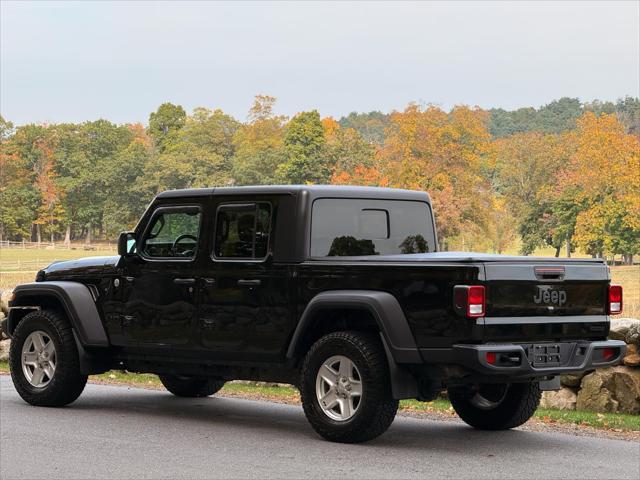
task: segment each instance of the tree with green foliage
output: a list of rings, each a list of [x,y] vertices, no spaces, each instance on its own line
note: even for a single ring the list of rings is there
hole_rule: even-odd
[[[187,116],[185,111],[182,106],[169,103],[163,103],[156,111],[151,113],[149,117],[149,133],[156,143],[158,149],[162,152],[173,139],[178,131],[185,125]]]
[[[202,187],[228,184],[231,179],[231,162],[234,152],[233,138],[239,125],[237,121],[220,110],[211,110],[199,107],[186,120],[184,126],[165,142],[164,147],[160,154],[151,158],[148,166],[147,177],[144,183],[153,194],[168,189]]]
[[[105,184],[102,223],[103,229],[108,238],[116,238],[121,231],[130,230],[134,227],[146,207],[145,203],[140,201],[140,198],[150,198],[154,193],[144,187],[144,180],[149,159],[153,153],[153,141],[147,134],[141,124],[128,126],[133,136],[129,144],[117,152],[107,166],[107,170],[105,173],[109,180]]]
[[[354,171],[357,167],[365,168],[369,168],[373,166],[375,154],[375,147],[363,139],[361,135],[353,128],[342,128],[338,122],[329,117],[322,120],[324,135],[326,142],[324,155],[327,159],[332,169],[332,173],[347,171]]]
[[[550,245],[558,252],[569,236],[570,231],[558,232],[558,227],[564,224],[558,221],[557,210],[549,194],[544,188],[555,183],[555,175],[569,161],[570,153],[563,138],[559,135],[536,132],[526,132],[495,141],[495,167],[497,174],[493,187],[507,199],[512,212],[518,223],[517,229],[522,239],[521,253],[530,254],[538,247]]]
[[[325,150],[326,143],[323,126],[318,111],[313,111],[298,113],[287,125],[283,144],[285,156],[285,161],[277,166],[276,177],[281,183],[290,184],[321,183],[327,182],[331,175],[331,166]]]
[[[10,239],[14,240],[23,239],[29,239],[38,206],[38,193],[33,183],[33,176],[27,159],[20,156],[20,149],[14,133],[13,124],[0,116],[0,240]]]
[[[534,130],[546,133],[560,133],[575,128],[576,120],[583,114],[582,106],[580,100],[576,98],[563,97],[539,108],[536,115]]]
[[[89,244],[96,228],[100,231],[103,226],[102,220],[104,203],[114,189],[122,187],[121,179],[104,173],[109,172],[119,153],[129,145],[134,137],[133,131],[125,125],[119,126],[105,120],[100,120],[93,122],[87,122],[77,126],[68,126],[59,134],[67,138],[59,140],[65,142],[65,148],[58,152],[57,165],[59,184],[65,193],[63,201],[69,227],[74,236],[83,235]]]
[[[358,132],[362,139],[370,144],[383,145],[386,137],[385,131],[391,123],[391,116],[378,111],[372,111],[368,113],[362,113],[352,112],[347,116],[341,118],[338,122],[343,129],[351,128]]]
[[[0,116],[0,142],[4,142],[8,140],[12,135],[14,130],[14,126],[12,122],[5,120],[1,114]]]
[[[233,138],[234,156],[232,160],[232,183],[239,185],[250,185],[271,184],[276,182],[276,171],[279,164],[283,162],[285,156],[283,149],[286,117],[277,115],[273,112],[276,100],[273,96],[257,95],[249,113],[249,121],[239,126]]]

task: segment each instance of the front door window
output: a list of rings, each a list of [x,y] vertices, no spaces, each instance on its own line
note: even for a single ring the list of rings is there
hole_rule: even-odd
[[[150,227],[143,238],[141,252],[144,256],[152,258],[177,259],[189,259],[194,257],[197,249],[200,227],[200,212],[196,209],[159,211],[154,218]]]

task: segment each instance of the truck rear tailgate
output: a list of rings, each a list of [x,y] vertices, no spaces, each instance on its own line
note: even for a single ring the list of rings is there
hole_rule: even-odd
[[[485,324],[484,337],[486,341],[550,340],[603,338],[607,336],[609,327],[607,307],[609,275],[607,266],[603,262],[585,261],[556,261],[550,262],[485,262],[486,300],[486,317],[480,321]]]

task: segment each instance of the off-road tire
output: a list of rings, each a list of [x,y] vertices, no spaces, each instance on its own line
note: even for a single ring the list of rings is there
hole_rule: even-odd
[[[71,325],[64,314],[51,310],[39,310],[27,314],[19,323],[14,332],[10,347],[9,361],[12,380],[18,393],[27,403],[38,406],[59,407],[72,403],[80,396],[86,384],[88,376],[81,374],[79,356]],[[26,340],[33,331],[43,331],[53,341],[56,353],[56,362],[55,371],[52,378],[46,386],[37,388],[31,385],[25,376],[22,366],[22,349]]]
[[[219,391],[225,384],[224,380],[214,377],[195,377],[181,376],[166,374],[168,375],[159,375],[159,379],[167,390],[171,393],[179,397],[192,398],[205,397],[213,395]]]
[[[448,395],[451,403],[458,416],[467,424],[477,429],[486,430],[504,430],[514,428],[527,422],[537,409],[541,398],[541,392],[538,381],[527,383],[515,383],[509,385],[505,396],[498,405],[490,409],[480,408],[472,403],[473,392],[468,388],[449,388]]]
[[[333,332],[321,338],[310,348],[303,362],[299,383],[303,408],[308,421],[316,432],[327,440],[343,443],[356,443],[363,442],[376,438],[387,430],[395,418],[399,402],[392,397],[387,359],[379,337],[374,334],[352,331]],[[343,355],[353,362],[360,372],[362,385],[362,394],[359,405],[353,417],[343,421],[337,421],[328,417],[321,408],[316,393],[316,379],[319,369],[326,360],[335,355]]]

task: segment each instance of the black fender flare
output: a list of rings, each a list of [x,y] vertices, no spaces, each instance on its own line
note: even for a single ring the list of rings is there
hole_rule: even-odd
[[[293,360],[300,354],[300,350],[305,331],[310,327],[315,315],[321,310],[344,309],[350,309],[365,310],[371,313],[377,324],[385,344],[394,362],[410,364],[423,363],[414,338],[404,313],[396,298],[388,292],[368,290],[337,290],[319,293],[308,304],[303,313],[290,341],[286,356],[288,360]]]
[[[38,298],[56,299],[63,308],[72,325],[75,334],[81,346],[86,347],[109,347],[109,341],[93,297],[88,287],[81,283],[70,281],[48,281],[23,284],[18,286],[14,290],[14,298],[10,303],[10,308],[7,323],[7,332],[11,337],[25,310],[31,307],[35,309],[42,307],[38,302]]]

